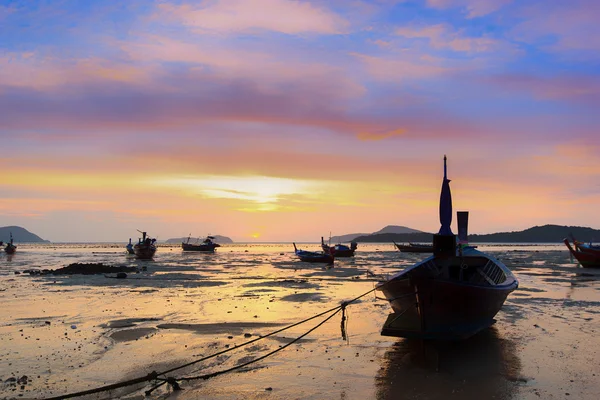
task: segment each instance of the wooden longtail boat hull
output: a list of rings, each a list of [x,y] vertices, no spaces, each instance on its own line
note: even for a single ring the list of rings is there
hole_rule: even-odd
[[[220,245],[215,243],[209,244],[211,245],[205,244],[199,244],[197,245],[185,243],[182,242],[182,247],[183,251],[188,251],[209,252],[214,252],[216,247],[220,247]]]
[[[357,247],[357,242],[352,242],[350,248],[346,245],[342,244],[337,244],[333,246],[330,246],[325,243],[323,237],[321,237],[321,244],[323,252],[331,254],[336,258],[341,257],[345,258],[348,257],[352,257],[355,255],[355,251]]]
[[[412,244],[406,245],[398,244],[394,242],[395,246],[397,247],[399,251],[403,252],[418,253],[433,253],[433,246],[421,245],[416,245]]]
[[[432,340],[462,340],[474,335],[482,330],[487,328],[495,322],[494,317],[501,308],[507,297],[518,285],[516,280],[512,280],[510,284],[492,287],[486,286],[478,286],[449,281],[430,279],[415,280],[411,279],[390,280],[381,290],[390,302],[394,313],[389,316],[382,330],[381,335]]]
[[[300,251],[295,253],[301,261],[313,263],[326,263],[330,264],[334,262],[334,257],[328,254],[313,252]]]
[[[341,258],[353,257],[355,254],[355,250],[347,249],[349,250],[339,250],[333,249],[332,252],[334,257],[338,258],[343,257]]]
[[[563,243],[564,242],[568,248],[572,256],[580,263],[582,267],[587,268],[600,268],[600,251],[596,250],[592,248],[582,249],[582,247],[577,246],[577,250],[572,247],[568,239],[564,239]]]
[[[306,262],[315,263],[323,263],[332,264],[334,261],[334,257],[331,253],[319,252],[315,252],[298,249],[294,243],[293,243],[295,255],[302,261]]]
[[[13,244],[9,244],[5,247],[4,251],[8,254],[14,254],[16,252],[17,246],[11,245]]]
[[[153,258],[157,250],[155,245],[144,245],[136,244],[134,247],[134,252],[136,256],[136,258],[144,260],[149,260]]]

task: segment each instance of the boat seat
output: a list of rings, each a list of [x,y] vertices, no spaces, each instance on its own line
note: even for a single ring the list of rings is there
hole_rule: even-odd
[[[495,271],[498,267],[490,260],[488,260],[484,267],[476,268],[478,275],[473,275],[471,282],[473,283],[480,284],[486,282],[492,286],[494,286],[497,284],[493,278]]]

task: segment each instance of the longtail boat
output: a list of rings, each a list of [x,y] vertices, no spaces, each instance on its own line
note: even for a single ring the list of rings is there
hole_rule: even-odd
[[[211,236],[207,236],[201,243],[197,243],[193,244],[189,243],[191,235],[187,238],[187,242],[182,242],[182,247],[183,251],[191,251],[210,252],[214,252],[217,247],[220,247],[220,244],[214,242],[215,237]]]
[[[321,237],[321,247],[325,253],[331,253],[335,258],[342,257],[353,257],[356,250],[358,246],[356,242],[351,242],[350,246],[345,245],[340,243],[331,246],[325,243],[323,237]]]
[[[144,260],[149,260],[153,258],[155,253],[157,249],[155,243],[157,239],[152,239],[148,236],[146,232],[139,231],[143,236],[133,248],[136,258]]]
[[[587,268],[600,268],[600,249],[598,246],[588,245],[584,243],[573,240],[573,247],[566,237],[563,241],[568,248],[571,255],[580,263],[582,267]]]
[[[13,244],[13,240],[12,231],[10,234],[10,242],[6,244],[6,246],[4,249],[4,251],[8,254],[13,254],[16,252],[17,248],[17,246]]]
[[[518,287],[518,281],[509,269],[499,260],[472,247],[458,246],[456,236],[451,232],[452,212],[452,202],[446,164],[446,157],[444,157],[444,173],[439,208],[441,228],[433,239],[433,255],[397,273],[387,280],[379,283],[376,288],[381,291],[389,302],[394,312],[389,315],[380,334],[387,336],[439,340],[458,340],[465,339],[489,327],[495,322],[494,317],[503,305],[508,295]]]
[[[416,253],[433,253],[433,246],[431,245],[425,244],[421,244],[409,243],[408,245],[404,244],[399,244],[395,242],[393,242],[396,247],[397,247],[399,251],[403,252]]]
[[[334,256],[330,253],[322,252],[315,252],[298,249],[295,243],[293,243],[295,254],[301,261],[313,263],[322,263],[333,264],[334,260]]]
[[[132,240],[133,239],[129,238],[129,241],[127,245],[126,244],[126,249],[127,253],[132,255],[135,254],[134,247],[133,243],[132,245]]]

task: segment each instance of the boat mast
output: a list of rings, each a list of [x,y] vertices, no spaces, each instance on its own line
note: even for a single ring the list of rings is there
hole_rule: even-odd
[[[440,197],[439,212],[441,227],[438,234],[443,235],[453,235],[451,230],[452,214],[452,201],[450,187],[449,185],[450,181],[447,177],[447,158],[444,154],[444,175]]]
[[[449,185],[450,181],[447,177],[447,158],[444,154],[444,176],[440,196],[439,215],[441,226],[438,234],[435,234],[433,238],[433,252],[435,257],[443,257],[452,256],[455,254],[456,246],[456,236],[451,232],[452,212],[452,201],[450,187]]]

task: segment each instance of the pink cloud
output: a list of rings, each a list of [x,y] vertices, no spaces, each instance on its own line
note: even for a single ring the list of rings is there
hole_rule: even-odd
[[[363,63],[367,70],[374,79],[386,81],[392,80],[397,82],[443,76],[455,71],[455,69],[442,66],[438,60],[434,60],[403,55],[394,57],[380,57],[357,53],[350,53]]]
[[[442,49],[447,48],[459,52],[471,53],[496,51],[503,47],[506,47],[506,44],[494,39],[486,37],[464,37],[460,31],[454,31],[449,25],[443,24],[439,24],[417,28],[401,27],[396,30],[395,34],[408,38],[421,38],[428,39],[433,48]]]
[[[466,12],[468,18],[475,18],[484,16],[492,13],[513,2],[513,0],[427,0],[428,5],[433,8],[444,9],[458,7],[463,8]]]
[[[595,57],[600,49],[600,27],[597,23],[600,19],[600,3],[596,0],[574,0],[569,2],[559,1],[546,1],[530,6],[525,6],[520,9],[520,16],[527,19],[523,22],[517,25],[511,32],[513,38],[529,43],[535,43],[539,41],[547,41],[550,36],[555,36],[553,44],[545,44],[541,47],[551,52],[578,51],[586,51],[591,56]]]
[[[574,75],[563,75],[544,77],[530,75],[516,74],[507,74],[485,78],[485,81],[490,82],[497,86],[500,91],[523,91],[531,93],[536,99],[551,100],[567,100],[592,105],[597,105],[600,101],[600,78],[596,76]]]
[[[272,31],[295,35],[311,33],[322,34],[337,34],[345,32],[348,27],[348,21],[336,14],[307,1],[281,0],[218,0],[209,2],[204,2],[199,6],[188,4],[176,5],[163,3],[158,6],[158,13],[155,17],[161,19],[165,17],[176,19],[197,32],[206,33],[214,32],[221,33],[267,31]]]
[[[151,76],[156,74],[157,70],[148,66],[144,67],[96,58],[90,58],[70,60],[41,57],[33,53],[8,53],[0,58],[0,91],[3,87],[15,87],[28,88],[42,91],[53,90],[53,88],[69,85],[106,81],[110,82],[134,84],[148,84],[152,81]]]
[[[290,82],[303,82],[308,85],[320,85],[324,82],[328,82],[329,90],[337,96],[347,98],[357,97],[365,93],[364,87],[350,76],[344,68],[332,63],[308,61],[298,58],[292,54],[255,51],[220,44],[216,45],[200,44],[155,36],[145,37],[143,42],[129,43],[122,43],[121,47],[134,61],[162,63],[167,62],[183,62],[197,65],[192,69],[192,74],[206,74],[208,69],[218,79],[241,80],[248,80],[265,90],[273,91],[277,86]]]

